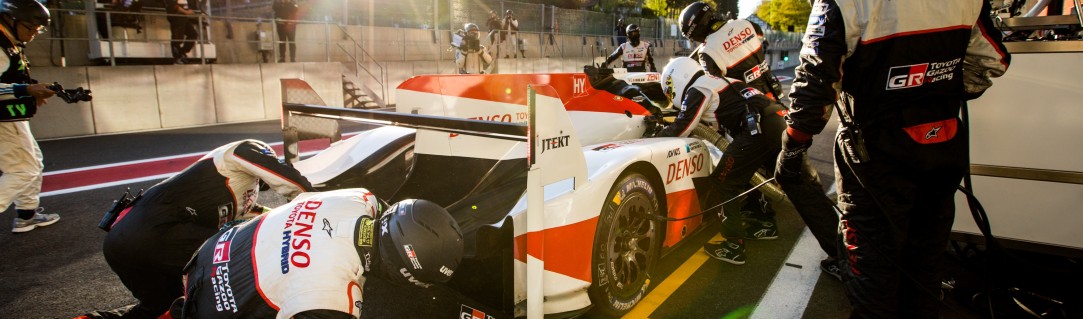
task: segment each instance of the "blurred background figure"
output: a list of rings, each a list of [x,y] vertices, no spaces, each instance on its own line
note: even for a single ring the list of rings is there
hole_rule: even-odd
[[[456,51],[456,62],[459,74],[489,74],[493,65],[493,60],[486,47],[482,46],[480,39],[480,29],[475,23],[466,23],[463,29],[456,32],[453,36],[452,46]]]

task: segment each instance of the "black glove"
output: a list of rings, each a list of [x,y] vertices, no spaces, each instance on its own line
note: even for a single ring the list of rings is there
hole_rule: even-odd
[[[665,123],[660,117],[652,115],[644,116],[644,124],[646,128],[643,134],[643,138],[658,137],[665,127]]]
[[[811,139],[803,143],[792,139],[788,133],[782,133],[782,149],[777,159],[775,170],[775,178],[780,184],[797,182],[804,164],[807,160],[807,151],[812,143]]]

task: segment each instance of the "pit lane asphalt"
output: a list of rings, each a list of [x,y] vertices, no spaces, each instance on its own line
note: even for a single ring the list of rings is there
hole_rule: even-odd
[[[141,182],[44,197],[41,204],[50,212],[61,214],[62,218],[57,224],[22,234],[12,234],[4,228],[0,236],[0,318],[71,318],[93,310],[111,309],[135,302],[102,258],[101,245],[105,233],[95,227],[102,214],[127,186],[135,190],[149,187],[160,180]],[[709,231],[700,232],[661,261],[649,298],[661,299],[648,316],[654,318],[741,318],[750,314],[757,305],[777,296],[766,295],[769,285],[785,267],[797,268],[786,263],[804,226],[790,205],[778,208],[780,236],[777,240],[749,242],[748,262],[742,266],[735,266],[705,257],[699,246],[716,234],[714,224]],[[204,127],[42,141],[46,172],[78,168],[174,155],[207,152],[218,146],[240,139],[252,138],[270,142],[281,142],[278,120]],[[395,289],[375,279],[365,283],[364,318],[458,318],[462,305],[455,295],[440,289]],[[808,299],[782,307],[800,307],[806,302],[803,318],[839,318],[848,316],[849,308],[840,283],[827,275],[819,275]],[[826,185],[832,182],[831,141],[835,125],[828,125],[828,129],[815,141],[809,157]],[[676,287],[660,287],[671,275],[692,270]],[[272,192],[262,192],[260,202],[269,205],[281,204],[285,201]],[[698,257],[702,264],[689,270],[681,266]],[[971,318],[965,313],[947,311],[946,318]],[[13,218],[13,212],[9,209],[0,217]],[[805,268],[817,265],[797,265]]]

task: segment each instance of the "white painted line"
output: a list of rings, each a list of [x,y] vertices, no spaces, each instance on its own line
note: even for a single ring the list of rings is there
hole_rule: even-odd
[[[821,272],[819,265],[820,260],[826,258],[826,254],[819,247],[815,239],[806,227],[803,231],[797,243],[792,249],[788,257],[755,309],[750,318],[754,319],[767,318],[801,318],[818,280]],[[802,268],[797,268],[786,264],[798,265]]]
[[[130,165],[161,161],[196,156],[201,156],[206,155],[209,151],[205,152],[189,153],[188,154],[176,155],[145,159],[123,162],[112,163],[99,165],[54,171],[43,173],[43,176],[48,176],[75,172],[79,172],[99,169]]]
[[[78,192],[108,187],[112,186],[129,184],[153,180],[168,178],[176,173],[168,173],[170,174],[165,174],[118,181],[104,183],[72,188],[62,189],[54,191],[40,193],[39,197],[45,197]],[[133,191],[134,194],[137,191]]]
[[[116,181],[58,190],[40,193],[39,197],[45,197],[72,193],[109,187],[119,185],[123,185],[141,182],[161,179],[165,179],[179,172],[176,172]],[[97,166],[80,168],[54,172],[54,174],[61,172],[75,172],[101,168],[119,166],[125,163],[129,164],[134,163],[157,161],[167,159],[186,157],[194,154],[200,156],[200,152],[191,154],[171,156],[129,162],[101,165]],[[302,157],[313,155],[320,151],[312,151],[310,152],[302,153],[297,156]]]

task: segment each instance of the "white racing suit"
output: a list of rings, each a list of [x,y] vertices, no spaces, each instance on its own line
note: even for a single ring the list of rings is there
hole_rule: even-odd
[[[17,118],[27,112],[28,108],[36,109],[35,100],[26,93],[26,84],[37,82],[30,78],[28,68],[24,63],[23,48],[14,44],[11,39],[5,36],[0,36],[0,48],[4,49],[4,53],[0,53],[0,67],[5,67],[0,77],[0,102],[5,102],[0,112],[7,112],[16,119],[0,122],[0,186],[0,212],[6,210],[13,201],[16,209],[31,210],[38,208],[42,180],[43,162],[42,153],[30,129],[29,117]]]
[[[607,66],[618,59],[622,59],[624,69],[625,68],[630,72],[657,72],[651,51],[649,42],[645,41],[639,41],[638,45],[634,45],[629,41],[620,44],[615,51],[608,56],[603,66]]]
[[[717,76],[739,79],[762,92],[772,99],[777,99],[782,86],[777,85],[766,58],[766,44],[761,37],[763,33],[759,26],[746,20],[733,20],[728,22],[718,30],[707,36],[697,58],[710,74]]]
[[[793,100],[789,117],[789,136],[793,139],[820,133],[831,117],[832,108],[838,106],[842,124],[836,136],[835,169],[838,184],[847,267],[846,291],[853,306],[853,318],[936,318],[939,304],[942,258],[954,220],[956,190],[969,165],[967,130],[958,118],[963,100],[975,98],[992,84],[990,78],[1004,74],[1011,60],[991,19],[988,0],[919,1],[851,0],[820,0],[814,3],[801,50],[801,60],[790,96]]]
[[[182,318],[315,318],[316,313],[322,318],[360,318],[364,280],[366,260],[371,264],[375,233],[372,222],[380,209],[376,197],[364,189],[356,188],[317,193],[305,193],[292,201],[246,223],[220,231],[205,242],[186,268],[186,296]]]
[[[122,212],[105,238],[103,250],[106,261],[139,303],[126,314],[124,318],[155,318],[165,312],[173,301],[182,294],[181,276],[186,263],[202,243],[229,222],[255,217],[252,208],[256,206],[261,180],[281,195],[292,197],[314,188],[297,170],[278,162],[274,152],[265,143],[254,140],[241,140],[215,149],[181,172],[153,186],[133,202],[132,207]]]

